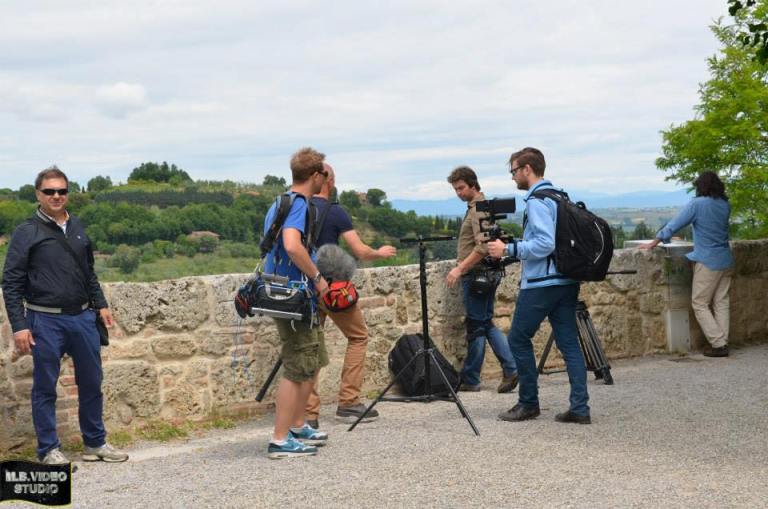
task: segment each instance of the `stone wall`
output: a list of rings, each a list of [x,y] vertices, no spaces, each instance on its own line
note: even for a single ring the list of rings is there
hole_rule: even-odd
[[[115,283],[103,285],[117,322],[109,347],[103,349],[105,416],[109,430],[134,426],[149,420],[202,420],[216,416],[247,416],[265,412],[272,408],[274,386],[263,403],[256,403],[253,398],[278,356],[279,339],[270,318],[252,318],[240,323],[230,299],[247,274],[187,278],[155,283]],[[669,317],[682,307],[685,315],[685,296],[690,286],[690,266],[680,261],[680,253],[658,249],[652,252],[617,250],[611,270],[637,269],[637,275],[610,276],[605,282],[584,284],[581,292],[610,359],[681,349],[680,344],[700,348],[703,339],[690,309],[683,329],[671,327]],[[422,331],[418,266],[367,269],[358,271],[355,282],[362,296],[359,304],[363,309],[370,331],[364,394],[372,393],[388,384],[387,355],[395,341],[403,334]],[[735,242],[736,272],[731,291],[731,343],[736,344],[768,340],[768,314],[764,313],[768,290],[768,240]],[[17,357],[3,305],[0,317],[0,451],[18,447],[33,438],[29,399],[31,386],[32,362],[30,356]],[[465,354],[463,308],[458,290],[445,288],[444,279],[454,262],[428,263],[428,309],[431,336],[448,358],[459,367]],[[58,414],[61,436],[77,435],[77,392],[71,360],[64,360],[59,386]],[[329,321],[325,334],[332,363],[321,373],[321,395],[327,403],[335,399],[346,340]],[[495,323],[507,332],[518,292],[519,266],[512,265],[498,292]],[[483,375],[486,380],[500,376],[500,369],[489,348]],[[548,336],[549,329],[546,323],[535,339],[538,356]],[[550,364],[561,362],[557,355],[550,355]]]

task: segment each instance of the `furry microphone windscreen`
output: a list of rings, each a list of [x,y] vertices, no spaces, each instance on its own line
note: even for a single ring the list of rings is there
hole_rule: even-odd
[[[355,259],[338,246],[333,244],[325,244],[318,249],[317,254],[317,268],[326,280],[335,281],[347,281],[351,280],[357,267]]]

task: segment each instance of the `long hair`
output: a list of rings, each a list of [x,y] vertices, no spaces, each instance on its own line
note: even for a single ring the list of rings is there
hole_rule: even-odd
[[[699,176],[694,182],[697,197],[702,196],[706,196],[714,198],[720,198],[727,201],[728,198],[725,192],[725,188],[723,183],[720,179],[717,174],[711,171],[705,171],[699,175]]]

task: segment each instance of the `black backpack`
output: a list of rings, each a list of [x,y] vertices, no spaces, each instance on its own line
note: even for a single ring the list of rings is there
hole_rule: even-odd
[[[416,355],[424,346],[423,336],[419,334],[402,335],[389,354],[389,367],[393,375],[397,375]],[[425,380],[425,364],[423,356],[411,363],[407,370],[403,372],[398,381],[401,392],[407,396],[417,396],[427,394]],[[460,377],[456,370],[437,348],[433,348],[435,358],[455,392],[460,384]],[[433,363],[430,367],[430,385],[432,394],[441,395],[450,394],[449,390]]]
[[[583,202],[572,202],[565,192],[552,189],[541,189],[531,194],[536,198],[551,198],[557,202],[557,212],[555,249],[549,259],[553,261],[557,271],[565,277],[579,281],[601,281],[605,279],[613,253],[613,242],[611,229],[608,223],[588,210]],[[537,278],[531,278],[528,282],[535,282],[558,277],[559,276],[546,276]]]

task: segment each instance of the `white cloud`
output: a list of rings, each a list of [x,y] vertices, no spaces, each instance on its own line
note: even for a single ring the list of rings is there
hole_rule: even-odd
[[[268,3],[234,0],[188,2],[145,0],[131,2],[74,0],[69,2],[31,0],[4,5],[0,23],[0,169],[4,187],[28,183],[27,174],[56,160],[77,178],[102,173],[123,181],[134,166],[148,160],[175,162],[195,177],[258,181],[267,173],[288,175],[287,160],[296,148],[310,144],[327,153],[338,172],[340,187],[382,187],[390,198],[418,195],[453,196],[444,179],[453,167],[465,163],[478,170],[486,187],[509,185],[505,164],[510,152],[528,144],[545,149],[555,180],[572,187],[669,187],[653,164],[660,146],[659,130],[691,118],[698,83],[706,79],[706,61],[717,45],[706,24],[726,12],[723,0],[620,2],[606,0],[531,2],[484,0],[464,2],[394,0],[385,4],[366,0],[328,3],[319,11],[315,2]]]
[[[146,90],[141,84],[131,84],[123,82],[119,82],[112,85],[100,87],[96,92],[96,103],[101,112],[109,116],[117,118],[123,118],[132,113],[140,111],[146,108],[148,104]]]

